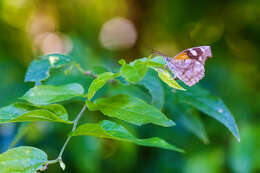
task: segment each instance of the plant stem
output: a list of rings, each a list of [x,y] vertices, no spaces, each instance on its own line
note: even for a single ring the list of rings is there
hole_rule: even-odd
[[[62,147],[60,152],[57,158],[58,159],[48,161],[47,164],[53,164],[59,162],[61,163],[59,164],[63,163],[62,160],[62,156],[65,149],[71,138],[71,136],[68,136],[63,146]],[[73,127],[71,131],[72,132],[74,132],[75,131],[77,126],[80,119],[87,107],[86,104],[85,104],[83,108],[82,108],[80,112],[74,120]]]

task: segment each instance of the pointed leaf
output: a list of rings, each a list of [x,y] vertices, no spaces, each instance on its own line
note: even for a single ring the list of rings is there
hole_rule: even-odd
[[[144,139],[139,139],[135,137],[126,129],[122,126],[113,122],[107,120],[103,120],[105,121],[102,121],[97,124],[85,124],[78,127],[72,134],[72,136],[76,136],[85,135],[98,137],[103,138],[108,138],[123,141],[132,142],[139,145],[151,147],[157,147],[171,150],[181,152],[183,152],[183,150],[169,144],[163,140],[157,137],[150,138]]]
[[[143,85],[144,87],[148,89],[149,92],[152,97],[152,104],[158,108],[158,109],[162,109],[164,102],[164,91],[160,81],[156,75],[155,77],[154,71],[150,70],[149,70],[143,79],[139,83]]]
[[[93,80],[88,90],[88,99],[91,100],[91,99],[99,89],[103,87],[107,81],[112,79],[118,76],[119,76],[119,74],[115,74],[111,72],[106,72],[101,74],[97,76],[97,78]]]
[[[66,55],[58,54],[51,54],[47,55],[40,57],[40,59],[32,61],[32,62],[28,68],[28,69],[25,76],[25,82],[35,82],[39,85],[41,82],[42,81],[48,79],[50,75],[50,70],[53,68],[59,68],[68,64],[72,63],[72,57]]]
[[[181,91],[175,91],[175,96],[178,101],[184,103],[186,103],[200,110],[211,117],[215,118],[217,120],[226,126],[237,139],[239,141],[240,141],[239,132],[234,117],[226,106],[221,99],[212,95],[207,91],[197,86],[190,88],[185,92]]]
[[[122,77],[124,77],[127,82],[134,83],[139,82],[143,78],[146,73],[148,66],[147,62],[142,62],[141,60],[137,60],[129,64],[125,64],[127,63],[123,60],[120,60],[119,62],[122,66],[120,70],[120,73]]]
[[[59,102],[72,99],[72,98],[80,96],[83,97],[84,91],[84,89],[80,84],[74,83],[70,84],[63,85],[59,86],[47,85],[34,86],[36,87],[30,89],[25,95],[20,98],[24,100],[25,100],[36,105],[44,105]]]
[[[166,105],[166,109],[176,117],[176,121],[180,124],[186,129],[190,132],[197,136],[200,139],[206,144],[210,143],[209,142],[209,140],[203,124],[196,109],[190,106],[185,104],[175,103],[173,101],[169,100],[167,100]]]
[[[12,149],[9,150],[1,154],[0,155],[0,172],[3,173],[34,173],[38,170],[40,170],[47,161],[47,157],[46,153],[39,149],[32,147],[28,147],[23,146],[25,147],[19,147]]]
[[[182,126],[195,135],[206,144],[210,143],[209,142],[209,140],[203,124],[203,123],[197,113],[193,110],[193,112],[186,111],[179,117],[179,121],[182,125]]]
[[[169,86],[175,89],[182,90],[186,90],[183,87],[178,84],[176,80],[174,80],[174,79],[170,73],[166,70],[158,68],[154,68],[158,73],[159,78]]]
[[[136,125],[142,125],[150,123],[156,124],[162,126],[167,127],[175,125],[175,124],[172,120],[168,119],[165,115],[156,108],[153,106],[148,104],[142,100],[135,97],[131,97],[126,95],[119,95],[108,98],[97,99],[94,103],[87,101],[87,105],[90,110],[98,110],[102,112],[104,114],[108,116],[120,119]]]
[[[68,116],[67,112],[63,106],[61,105],[56,104],[44,106],[36,106],[26,103],[15,103],[8,106],[1,108],[0,109],[0,123],[18,122],[35,121],[49,121],[56,122],[69,123],[73,123],[70,121],[68,121]]]

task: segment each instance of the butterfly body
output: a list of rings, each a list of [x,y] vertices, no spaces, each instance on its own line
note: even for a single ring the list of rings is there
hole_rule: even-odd
[[[161,54],[166,60],[167,62],[167,67],[174,73],[175,77],[183,81],[186,85],[191,86],[195,84],[204,77],[205,70],[204,67],[205,62],[208,57],[212,57],[211,49],[210,46],[200,46],[198,47],[190,48],[183,51],[178,54],[172,58],[166,56]]]

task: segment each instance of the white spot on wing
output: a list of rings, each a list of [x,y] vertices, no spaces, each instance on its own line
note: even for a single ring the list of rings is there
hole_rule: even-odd
[[[197,52],[195,50],[191,49],[189,49],[191,53],[193,56],[197,56]]]

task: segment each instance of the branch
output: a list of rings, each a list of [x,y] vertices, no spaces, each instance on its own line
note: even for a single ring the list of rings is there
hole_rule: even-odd
[[[62,160],[62,156],[65,149],[71,138],[71,136],[68,136],[63,146],[62,147],[60,152],[57,158],[58,159],[48,161],[44,167],[41,171],[43,171],[47,169],[47,165],[52,164],[59,162],[61,167],[64,171],[65,167],[65,165]],[[80,112],[74,120],[73,123],[73,127],[71,131],[72,132],[74,132],[77,126],[80,119],[87,107],[86,104],[85,104],[83,108],[82,108]]]

